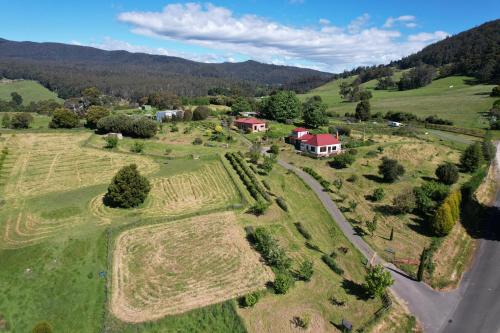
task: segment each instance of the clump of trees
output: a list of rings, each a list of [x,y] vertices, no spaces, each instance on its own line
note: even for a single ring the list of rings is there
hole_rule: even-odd
[[[360,86],[361,80],[360,82],[359,78],[355,80],[350,84],[344,81],[340,84],[339,89],[339,93],[344,100],[351,102],[357,102],[361,100],[369,100],[372,96],[371,92],[366,90]]]
[[[86,122],[86,126],[93,129],[97,128],[97,124],[99,120],[110,115],[110,111],[107,109],[101,106],[92,106],[90,107],[89,107],[85,115]]]
[[[244,112],[248,112],[252,111],[252,106],[246,98],[242,97],[238,97],[234,102],[231,107],[231,114],[234,116],[238,116]]]
[[[273,94],[268,98],[263,100],[260,107],[261,108],[260,112],[261,116],[267,119],[275,120],[279,122],[285,122],[290,121],[298,117],[300,114],[302,106],[300,101],[296,95],[294,91],[278,91]]]
[[[210,114],[210,108],[209,108],[205,106],[199,106],[193,111],[193,115],[192,119],[195,121],[198,121],[207,119]]]
[[[379,166],[379,173],[383,178],[385,182],[391,183],[399,179],[400,176],[404,175],[405,171],[404,167],[396,160],[387,157],[383,157],[380,165]]]
[[[51,128],[74,128],[79,126],[79,117],[73,112],[67,109],[63,108],[59,108],[54,111],[51,121],[48,126]]]
[[[97,123],[97,130],[101,133],[122,133],[123,135],[138,138],[151,138],[156,134],[158,129],[157,124],[154,120],[144,117],[134,117],[118,114],[120,115],[111,115],[101,118]]]
[[[322,100],[320,96],[315,96],[308,98],[302,107],[303,119],[306,127],[313,128],[317,128],[328,124],[328,117],[326,113],[327,106]]]
[[[415,67],[404,73],[398,83],[398,90],[406,90],[418,88],[423,87],[430,84],[436,73],[435,67],[426,64],[422,64]]]
[[[132,164],[121,168],[113,178],[104,197],[104,202],[108,207],[131,208],[136,207],[143,203],[149,194],[151,187],[148,179],[140,174],[136,164]]]

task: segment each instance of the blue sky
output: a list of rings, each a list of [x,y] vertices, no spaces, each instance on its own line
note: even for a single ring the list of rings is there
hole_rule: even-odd
[[[0,37],[13,40],[50,41],[86,45],[107,49],[123,49],[131,51],[178,56],[204,62],[239,61],[250,59],[270,63],[303,66],[333,72],[337,72],[360,65],[386,63],[419,50],[426,45],[489,20],[497,19],[500,12],[500,1],[479,0],[475,1],[400,1],[346,0],[342,1],[284,0],[253,0],[201,2],[183,1],[23,1],[0,0],[1,26]]]

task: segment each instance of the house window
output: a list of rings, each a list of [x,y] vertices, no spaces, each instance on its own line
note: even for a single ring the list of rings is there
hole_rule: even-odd
[[[336,151],[337,150],[337,146],[333,146],[333,149],[331,150]]]
[[[315,147],[311,146],[310,147],[310,151],[315,152],[316,151]]]
[[[320,147],[320,152],[326,152],[326,147]]]

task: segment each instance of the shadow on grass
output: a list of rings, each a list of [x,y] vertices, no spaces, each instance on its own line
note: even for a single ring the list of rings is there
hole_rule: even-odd
[[[367,174],[365,174],[362,176],[369,180],[379,183],[385,183],[384,179],[381,177],[377,175]]]
[[[353,229],[355,233],[355,235],[362,237],[366,235],[366,233],[363,228],[362,228],[358,226],[353,226]]]
[[[426,176],[422,176],[421,179],[425,181],[433,181],[438,182],[438,179],[433,177]]]
[[[367,294],[365,289],[364,286],[353,281],[352,280],[344,279],[342,282],[342,287],[346,292],[348,294],[355,296],[358,300],[362,300],[366,301],[370,298]]]
[[[379,213],[385,216],[394,215],[396,215],[392,206],[390,205],[384,204],[386,205],[378,205],[374,207],[374,211]]]
[[[434,236],[427,225],[426,221],[422,218],[421,217],[418,217],[414,218],[410,218],[411,222],[406,225],[412,230],[424,236],[428,237],[432,237]]]

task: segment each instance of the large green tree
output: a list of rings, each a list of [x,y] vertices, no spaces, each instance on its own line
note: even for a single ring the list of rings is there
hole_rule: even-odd
[[[304,122],[306,127],[315,128],[329,124],[328,123],[328,117],[326,113],[327,106],[322,100],[320,96],[314,96],[307,99],[303,106],[303,116]]]
[[[232,105],[231,108],[231,114],[235,116],[237,116],[244,112],[248,112],[252,111],[252,107],[251,105],[246,98],[242,97],[238,97]]]
[[[288,120],[292,120],[300,115],[301,107],[301,102],[293,91],[278,91],[263,102],[262,109],[262,114],[265,118],[275,120],[280,122],[284,122]]]
[[[365,277],[365,289],[369,296],[374,297],[381,296],[385,293],[386,289],[392,285],[394,281],[389,272],[385,270],[382,265],[376,265],[370,269]]]
[[[451,185],[457,182],[459,178],[459,171],[457,167],[453,164],[449,162],[445,162],[447,163],[440,164],[437,168],[435,172],[436,175],[440,182],[441,182],[447,185]]]
[[[148,179],[140,174],[135,164],[131,164],[120,169],[113,179],[104,198],[104,203],[110,207],[131,208],[136,207],[143,203],[147,197],[151,187]]]
[[[11,95],[11,99],[13,103],[17,106],[19,106],[23,103],[23,99],[21,95],[20,94],[16,92],[12,92]]]
[[[460,159],[460,163],[463,170],[467,172],[473,172],[477,170],[481,165],[484,161],[482,147],[480,143],[474,143],[469,146],[466,149],[462,154]]]
[[[395,181],[402,175],[406,172],[405,171],[404,167],[400,164],[399,164],[397,160],[391,159],[387,157],[383,157],[382,162],[379,166],[379,174],[381,174],[385,182],[387,182],[391,183]]]
[[[63,108],[59,108],[54,111],[52,119],[49,125],[50,128],[74,128],[78,126],[79,124],[79,119],[77,115],[75,113]]]
[[[362,121],[366,121],[370,119],[371,115],[370,108],[371,108],[368,99],[362,99],[357,105],[355,111],[355,118]]]
[[[20,112],[14,114],[11,119],[10,127],[16,129],[29,128],[30,125],[33,121],[34,120],[32,115],[28,113],[24,113]]]

